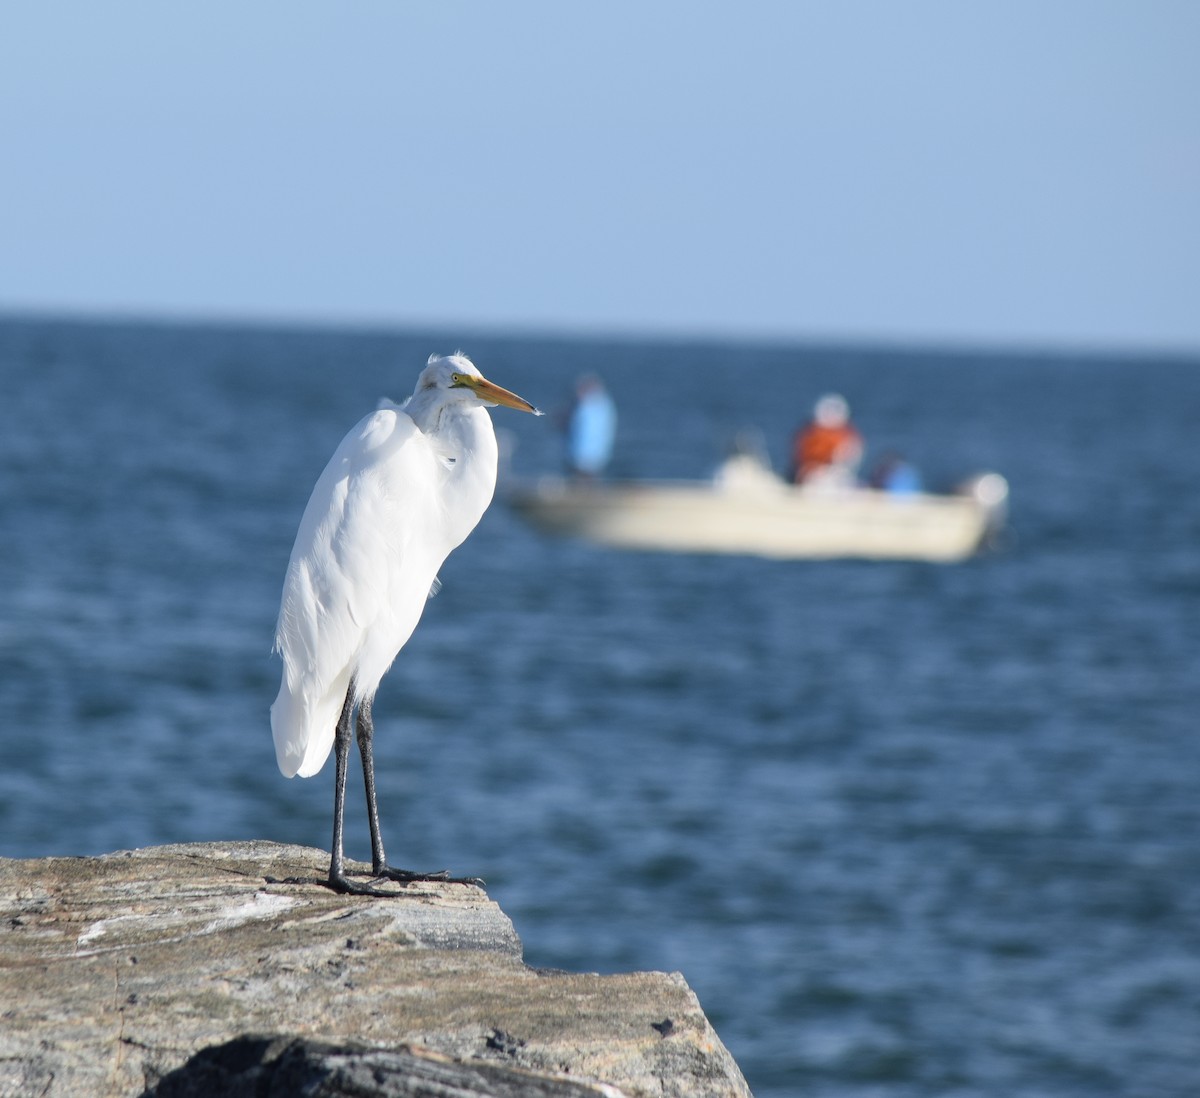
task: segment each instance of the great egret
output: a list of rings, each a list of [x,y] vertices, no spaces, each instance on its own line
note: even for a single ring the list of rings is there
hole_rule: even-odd
[[[371,895],[393,894],[346,878],[343,851],[344,802],[352,718],[357,707],[357,739],[363,770],[375,876],[400,881],[449,879],[446,873],[421,874],[388,866],[380,832],[374,780],[372,702],[380,681],[416,627],[445,558],[472,532],[493,497],[497,474],[497,444],[487,406],[502,405],[541,416],[531,403],[485,379],[465,355],[431,356],[411,396],[402,406],[388,404],[362,419],[342,441],[317,482],[303,514],[287,570],[274,644],[283,661],[282,683],[270,714],[278,765],[286,777],[315,775],[336,747],[334,824],[328,886],[338,892]]]

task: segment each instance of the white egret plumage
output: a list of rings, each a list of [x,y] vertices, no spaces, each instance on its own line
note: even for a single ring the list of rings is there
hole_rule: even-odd
[[[343,851],[344,800],[352,721],[357,709],[356,734],[364,775],[374,875],[400,881],[448,878],[445,873],[423,874],[388,866],[380,832],[374,780],[372,701],[382,678],[415,629],[444,560],[471,533],[491,501],[497,477],[498,448],[487,406],[501,405],[540,415],[531,403],[485,379],[466,356],[431,356],[411,396],[402,406],[388,405],[364,417],[344,438],[318,480],[305,509],[287,569],[276,633],[276,648],[283,660],[282,684],[270,713],[278,765],[286,777],[316,775],[334,748],[336,762],[333,840],[328,885],[336,891],[373,895],[392,894],[346,878]]]

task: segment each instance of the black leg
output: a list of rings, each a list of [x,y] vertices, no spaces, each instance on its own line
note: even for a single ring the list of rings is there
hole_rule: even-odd
[[[335,732],[335,798],[331,858],[328,883],[335,891],[347,891],[349,883],[346,879],[344,868],[344,814],[353,703],[354,684],[351,680]]]
[[[378,876],[386,866],[386,856],[379,821],[373,760],[373,736],[372,699],[364,699],[359,708],[356,735],[362,765],[369,827],[371,839],[373,872]]]
[[[351,739],[351,723],[354,705],[355,682],[351,681],[335,733],[335,801],[331,859],[327,886],[336,892],[343,894],[382,896],[394,896],[398,893],[380,890],[369,885],[351,882],[346,875],[344,864],[344,813],[348,763]]]
[[[479,878],[452,878],[446,870],[427,873],[422,873],[390,867],[387,863],[379,822],[373,761],[373,722],[371,708],[372,699],[365,699],[360,703],[357,719],[357,738],[363,770],[368,817],[371,835],[373,872],[377,876],[400,882],[431,881],[445,881],[478,885],[484,884]]]

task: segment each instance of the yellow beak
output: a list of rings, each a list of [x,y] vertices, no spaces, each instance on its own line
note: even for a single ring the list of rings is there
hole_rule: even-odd
[[[540,416],[545,414],[527,401],[512,392],[481,377],[463,377],[463,383],[472,389],[480,400],[496,405],[501,405]]]

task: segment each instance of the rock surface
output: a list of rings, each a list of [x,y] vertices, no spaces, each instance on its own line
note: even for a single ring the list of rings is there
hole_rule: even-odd
[[[167,846],[90,858],[0,859],[0,1095],[90,1096],[156,1094],[163,1098],[202,1094],[425,1095],[750,1095],[740,1072],[680,974],[642,973],[606,976],[532,970],[522,963],[520,942],[507,916],[477,887],[446,883],[409,885],[399,899],[340,897],[314,883],[327,871],[327,855],[319,850],[256,842]]]

